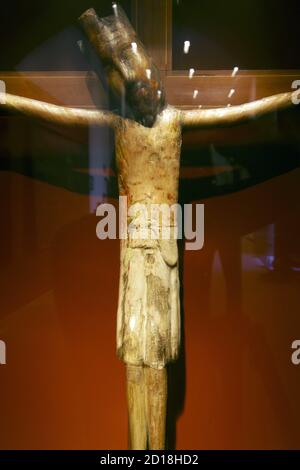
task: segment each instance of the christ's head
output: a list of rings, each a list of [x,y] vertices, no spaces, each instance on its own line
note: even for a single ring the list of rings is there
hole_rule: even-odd
[[[113,15],[99,19],[95,11],[91,9],[85,12],[80,18],[80,22],[88,36],[89,41],[93,44],[105,67],[110,87],[118,97],[124,97],[134,120],[145,126],[152,127],[155,122],[157,116],[165,106],[165,94],[158,69],[155,65],[137,36],[125,13],[119,5],[113,4]]]

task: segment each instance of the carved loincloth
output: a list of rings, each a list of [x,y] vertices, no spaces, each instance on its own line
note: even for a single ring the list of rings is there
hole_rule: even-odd
[[[125,240],[121,242],[121,264],[117,330],[117,347],[118,355],[125,363],[135,365],[146,365],[160,370],[169,362],[177,358],[180,340],[180,315],[177,240],[170,240]]]

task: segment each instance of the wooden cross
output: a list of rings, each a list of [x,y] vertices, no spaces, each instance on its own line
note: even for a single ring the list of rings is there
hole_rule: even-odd
[[[104,64],[111,89],[118,95],[125,97],[128,113],[124,116],[98,110],[87,110],[60,106],[8,94],[0,94],[0,107],[43,121],[66,126],[110,126],[114,131],[120,195],[127,197],[129,210],[135,203],[141,203],[150,208],[151,204],[166,204],[170,207],[177,202],[182,128],[210,128],[234,126],[272,112],[286,109],[295,104],[292,92],[280,94],[238,106],[213,109],[180,110],[166,103],[164,89],[157,69],[119,5],[114,5],[114,15],[100,19],[92,8],[86,12],[78,19],[86,35]],[[177,359],[180,344],[179,280],[178,275],[178,255],[176,239],[147,239],[139,240],[129,236],[121,242],[119,302],[117,321],[117,351],[120,358],[125,362],[127,370],[127,388],[130,435],[130,445],[132,449],[163,449],[165,445],[165,433],[167,390],[166,364]],[[176,228],[176,217],[170,220],[170,227]]]

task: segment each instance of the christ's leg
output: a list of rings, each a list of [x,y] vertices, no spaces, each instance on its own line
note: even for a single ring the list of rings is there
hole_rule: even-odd
[[[150,450],[160,450],[165,448],[166,411],[167,401],[167,373],[165,368],[159,370],[148,367],[144,369],[145,376],[147,411],[148,437],[148,445]]]
[[[129,426],[130,449],[135,450],[143,450],[147,449],[147,417],[146,408],[145,391],[144,368],[140,366],[127,365],[127,396],[128,404]]]
[[[128,406],[129,420],[130,448],[133,450],[146,450],[148,445],[150,450],[155,450],[164,449],[165,441],[166,408],[167,396],[167,378],[166,369],[159,370],[147,367],[127,365],[127,386]]]

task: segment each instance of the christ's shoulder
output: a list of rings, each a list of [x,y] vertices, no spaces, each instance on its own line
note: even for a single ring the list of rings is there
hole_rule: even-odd
[[[157,119],[155,125],[161,125],[173,123],[178,123],[179,125],[180,119],[180,111],[176,108],[170,105],[167,105],[160,113],[157,117]]]

